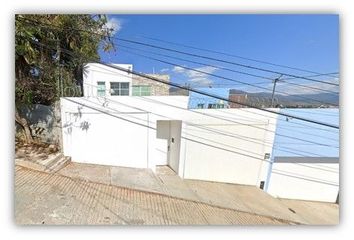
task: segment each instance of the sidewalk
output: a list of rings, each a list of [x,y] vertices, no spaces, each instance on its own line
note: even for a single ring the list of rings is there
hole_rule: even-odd
[[[60,225],[154,225],[237,225],[253,225],[264,224],[273,225],[286,224],[295,224],[284,220],[237,211],[227,208],[221,208],[202,203],[162,195],[99,183],[90,182],[57,174],[50,174],[21,167],[15,166],[15,220],[17,224]]]
[[[254,214],[262,216],[266,216],[304,224],[338,224],[339,212],[338,205],[327,203],[307,202],[307,208],[298,207],[305,201],[298,201],[294,200],[291,202],[284,200],[274,198],[258,188],[254,186],[250,186],[193,180],[183,180],[176,175],[172,170],[165,166],[159,167],[155,175],[150,169],[140,169],[97,165],[77,163],[71,163],[66,167],[59,171],[58,174],[72,178],[122,187],[149,192],[162,194],[178,198],[192,201]],[[320,209],[328,214],[324,215],[316,211],[311,211],[311,206]]]

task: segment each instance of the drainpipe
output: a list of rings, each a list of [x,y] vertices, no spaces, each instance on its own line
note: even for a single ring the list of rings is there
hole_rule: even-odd
[[[271,176],[272,170],[273,165],[275,156],[274,155],[275,150],[274,146],[276,142],[277,127],[278,123],[278,119],[277,118],[275,133],[274,132],[274,137],[272,149],[272,153],[271,153],[269,165],[266,179],[264,189],[265,192],[268,192],[268,189]]]
[[[266,179],[265,184],[264,191],[267,192],[268,192],[268,189],[271,176],[272,169],[274,161],[274,144],[273,142],[273,146],[270,160],[268,170]],[[274,141],[275,143],[275,140]]]

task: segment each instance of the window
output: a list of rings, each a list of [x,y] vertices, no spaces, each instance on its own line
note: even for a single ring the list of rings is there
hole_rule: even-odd
[[[111,91],[111,95],[114,96],[120,95],[121,96],[128,96],[129,94],[129,83],[127,82],[112,82],[110,83]]]
[[[204,104],[202,103],[198,103],[197,106],[198,109],[203,109],[204,108]]]
[[[216,108],[225,108],[224,104],[222,104],[218,103],[220,104],[216,104]]]
[[[208,104],[208,108],[211,109],[216,109],[225,108],[225,105],[224,104],[216,103],[214,104]]]
[[[97,82],[97,96],[105,96],[106,90],[105,82]]]
[[[134,86],[133,87],[133,96],[150,96],[151,94],[151,86],[145,85],[136,85]]]

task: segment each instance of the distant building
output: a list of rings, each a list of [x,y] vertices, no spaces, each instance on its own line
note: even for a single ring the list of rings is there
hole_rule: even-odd
[[[169,89],[170,89],[169,85],[146,78],[140,76],[134,75],[132,79],[132,95],[135,96],[168,96],[169,94]],[[169,76],[170,75],[164,74],[145,74],[151,77],[157,78],[163,81],[168,82],[170,81]]]
[[[206,108],[211,109],[216,109],[227,108],[227,104],[225,104],[223,100],[219,100],[218,102],[214,103],[208,103],[208,107]]]
[[[170,87],[169,91],[169,95],[174,96],[189,96],[189,92],[188,90],[175,87]]]
[[[246,92],[234,89],[230,89],[229,93],[229,97],[230,103],[229,101],[230,108],[241,108],[245,107],[245,106],[241,104],[233,103],[235,102],[244,103],[246,104],[248,100],[248,97]],[[233,102],[231,101],[235,101]]]

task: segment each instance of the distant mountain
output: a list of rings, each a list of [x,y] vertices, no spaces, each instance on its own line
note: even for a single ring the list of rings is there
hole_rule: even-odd
[[[306,106],[310,105],[314,107],[324,105],[324,106],[337,105],[339,104],[339,99],[338,95],[329,93],[321,93],[317,94],[309,94],[289,95],[285,95],[275,94],[275,105],[279,104],[289,106],[293,106],[302,105]],[[248,103],[255,104],[259,104],[270,105],[272,96],[272,94],[267,92],[260,92],[256,93],[247,93],[247,99]],[[236,93],[239,94],[241,93]]]

